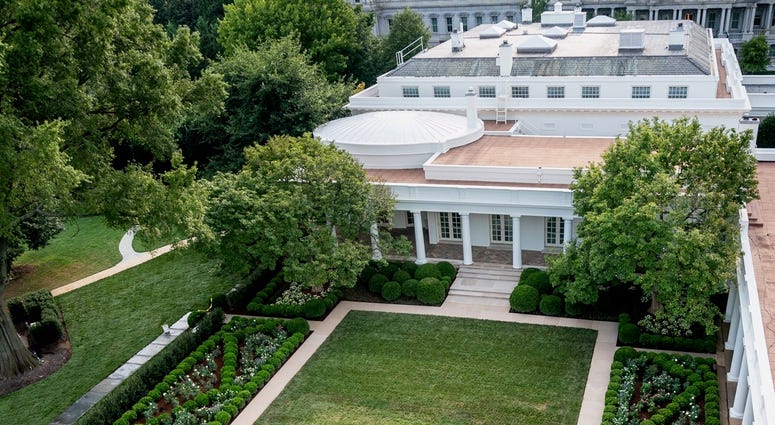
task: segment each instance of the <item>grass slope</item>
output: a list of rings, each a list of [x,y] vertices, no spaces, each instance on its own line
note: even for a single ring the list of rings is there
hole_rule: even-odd
[[[352,311],[344,320],[256,424],[481,424],[576,425],[596,336],[594,330],[576,329],[441,317]]]
[[[24,252],[13,265],[17,267],[17,277],[5,288],[4,297],[8,298],[44,288],[53,289],[98,272],[116,264],[122,259],[117,246],[124,232],[106,227],[101,217],[81,217],[72,222],[65,223],[66,228],[45,247],[39,250]]]
[[[61,305],[72,344],[72,357],[62,369],[40,382],[0,398],[0,422],[6,424],[44,425],[49,423],[81,396],[161,333],[161,324],[171,324],[192,308],[205,308],[212,293],[225,292],[232,284],[219,275],[216,265],[193,251],[186,252],[167,254],[121,273],[56,298]]]

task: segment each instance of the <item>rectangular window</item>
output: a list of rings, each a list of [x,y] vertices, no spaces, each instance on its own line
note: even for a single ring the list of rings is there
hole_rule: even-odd
[[[457,240],[462,239],[462,231],[460,215],[454,212],[443,212],[439,214],[440,222],[440,239]]]
[[[388,28],[389,30],[392,26],[393,20],[389,18],[390,19],[387,19]]]
[[[432,17],[431,20],[431,28],[433,33],[438,33],[438,18],[434,17]]]
[[[475,20],[477,26],[482,24],[483,22],[483,17],[481,16],[477,16],[476,15]]]
[[[414,215],[411,211],[407,211],[406,214],[406,219],[407,227],[414,226]]]
[[[510,22],[514,22],[514,15],[508,14],[506,16],[506,20]]]
[[[403,97],[408,98],[418,98],[419,96],[419,90],[418,86],[404,86],[402,87]]]
[[[491,215],[491,238],[492,242],[513,242],[513,224],[510,216],[506,215]]]
[[[497,24],[498,22],[498,15],[491,15],[490,20],[492,24]]]
[[[741,16],[741,9],[737,8],[733,8],[731,13],[730,24],[730,28],[733,29],[739,30],[741,25],[740,26]]]
[[[598,86],[582,86],[581,91],[581,97],[584,98],[599,98],[600,96],[600,87]]]
[[[478,90],[479,97],[484,98],[494,98],[496,97],[496,93],[495,86],[480,86],[479,85]]]
[[[564,244],[564,220],[559,217],[547,217],[545,220],[545,244],[548,246],[558,246]]]
[[[453,30],[453,22],[452,17],[446,17],[446,20],[447,32],[451,33]]]
[[[434,97],[439,98],[447,98],[451,97],[450,94],[450,87],[448,86],[435,86],[433,87],[434,93]]]
[[[527,86],[512,86],[511,89],[511,97],[514,98],[529,98],[529,87]]]
[[[468,21],[467,16],[461,16],[460,19],[463,27],[463,31],[468,31]]]
[[[565,96],[565,87],[563,86],[550,86],[548,87],[547,88],[547,98],[564,98]]]
[[[631,92],[631,97],[634,99],[641,99],[650,98],[650,91],[651,87],[647,86],[633,86]]]
[[[688,97],[688,86],[670,86],[668,92],[668,98],[675,99],[684,99]]]

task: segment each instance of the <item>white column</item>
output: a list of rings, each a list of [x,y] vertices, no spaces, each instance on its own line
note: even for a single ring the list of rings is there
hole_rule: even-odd
[[[382,254],[379,248],[378,242],[379,242],[379,233],[378,227],[376,222],[371,224],[370,231],[371,244],[372,254],[372,259],[377,261],[382,259]]]
[[[749,392],[747,397],[742,419],[742,425],[753,425],[753,410],[751,397],[751,393]]]
[[[748,369],[747,362],[744,358],[742,365],[739,379],[735,393],[733,406],[730,410],[730,418],[742,419],[744,414],[745,406],[748,396],[749,391],[748,384]]]
[[[741,328],[742,324],[741,319],[741,306],[736,306],[736,307],[730,323],[728,338],[725,344],[725,349],[732,349],[736,340],[737,334],[738,332],[742,332]]]
[[[513,253],[513,268],[517,269],[522,268],[522,256],[521,239],[520,216],[512,216],[512,235],[513,241],[512,245]]]
[[[416,264],[425,264],[427,261],[424,244],[425,246],[423,231],[421,211],[412,211],[413,217],[415,238],[416,254]]]
[[[731,284],[729,289],[728,300],[726,307],[724,318],[724,321],[728,323],[730,322],[736,308],[739,303],[737,292],[737,284]]]
[[[723,21],[722,22],[722,31],[724,34],[728,34],[729,32],[731,20],[731,15],[732,9],[731,7],[729,8],[725,8],[724,11],[725,12]]]
[[[563,252],[565,252],[572,238],[571,236],[572,230],[573,221],[573,217],[566,217],[562,220],[564,220],[564,224],[563,229],[564,235]]]
[[[743,360],[745,358],[745,354],[743,340],[743,333],[741,329],[737,334],[737,337],[734,345],[734,349],[730,367],[727,376],[727,381],[738,382],[740,373]]]
[[[464,213],[460,213],[462,233],[463,253],[463,265],[469,265],[473,263],[472,256],[472,244],[471,239],[470,220],[470,216],[468,212]]]
[[[708,10],[707,11],[707,8],[700,10],[701,18],[701,26],[705,28],[707,27]]]
[[[756,6],[754,6],[748,8],[748,12],[747,31],[749,33],[753,33],[754,27],[754,18],[756,11]]]

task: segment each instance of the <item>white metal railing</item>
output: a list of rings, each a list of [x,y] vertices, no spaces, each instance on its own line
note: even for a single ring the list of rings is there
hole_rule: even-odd
[[[424,49],[423,37],[419,37],[403,49],[395,53],[397,67],[404,63],[404,56],[410,55],[410,54],[423,51]]]
[[[735,292],[739,302],[737,306],[740,316],[741,325],[740,329],[743,333],[743,349],[745,356],[742,360],[747,363],[749,393],[753,423],[757,424],[775,424],[775,394],[763,324],[751,249],[748,236],[748,216],[747,211],[744,207],[740,212],[740,232],[742,252],[742,257],[738,264],[738,286]]]

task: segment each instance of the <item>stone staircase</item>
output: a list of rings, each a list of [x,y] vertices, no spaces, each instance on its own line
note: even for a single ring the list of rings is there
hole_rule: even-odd
[[[509,307],[509,297],[519,279],[522,269],[515,269],[508,265],[488,264],[477,264],[467,266],[461,265],[456,278],[451,286],[445,302],[467,304],[501,306]]]
[[[752,201],[746,205],[749,223],[748,222],[749,227],[763,227],[764,223],[759,220],[760,213],[759,208],[759,201]]]

